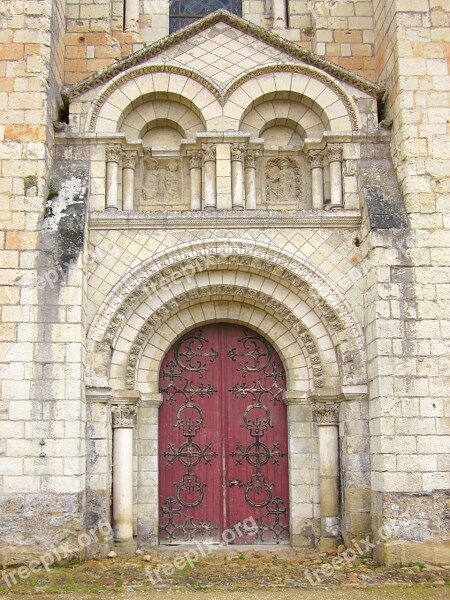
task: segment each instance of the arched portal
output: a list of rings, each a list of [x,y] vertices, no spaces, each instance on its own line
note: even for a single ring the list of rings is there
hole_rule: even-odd
[[[164,358],[160,372],[160,387],[163,397],[159,418],[159,541],[165,545],[196,541],[220,542],[242,544],[268,544],[289,543],[289,497],[287,417],[284,397],[286,378],[281,359],[270,343],[253,330],[233,323],[214,323],[189,331],[173,345]]]

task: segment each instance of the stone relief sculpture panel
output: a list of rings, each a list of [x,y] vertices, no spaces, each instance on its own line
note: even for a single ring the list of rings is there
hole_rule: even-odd
[[[265,167],[265,207],[274,210],[292,210],[304,208],[302,182],[302,173],[298,160],[288,157],[283,156],[267,160]]]
[[[148,156],[143,159],[143,173],[142,188],[140,204],[140,210],[164,210],[168,208],[178,209],[182,201],[182,190],[183,172],[181,160],[177,158],[164,159]]]

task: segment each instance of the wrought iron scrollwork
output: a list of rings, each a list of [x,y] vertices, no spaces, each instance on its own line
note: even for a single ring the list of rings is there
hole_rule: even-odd
[[[261,469],[270,462],[275,465],[279,464],[281,458],[286,456],[286,452],[280,450],[280,442],[274,442],[271,448],[262,441],[269,429],[274,427],[270,405],[276,406],[283,398],[284,388],[279,382],[284,382],[284,369],[278,361],[274,360],[270,346],[261,338],[246,330],[245,337],[239,340],[244,350],[240,353],[235,347],[226,354],[235,362],[240,356],[244,359],[236,370],[241,372],[244,379],[249,372],[254,375],[260,372],[261,378],[253,381],[253,385],[236,383],[229,391],[237,398],[250,398],[252,403],[244,408],[241,428],[246,429],[252,440],[247,446],[237,443],[234,450],[229,453],[240,466],[246,462],[254,470],[248,482],[239,482],[238,488],[242,488],[247,505],[256,509],[265,509],[266,513],[255,519],[258,525],[257,537],[261,543],[274,542],[279,543],[289,538],[289,528],[287,524],[287,509],[281,507],[284,503],[280,496],[274,496],[275,483],[268,481]]]
[[[208,370],[208,360],[212,363],[219,355],[213,348],[207,348],[208,341],[199,330],[196,334],[183,337],[175,347],[173,359],[166,364],[162,372],[163,378],[168,380],[168,385],[160,389],[165,395],[165,401],[171,405],[181,400],[173,427],[179,430],[186,439],[178,448],[174,443],[168,443],[167,449],[160,454],[166,459],[167,466],[177,462],[186,469],[179,480],[173,483],[175,490],[175,497],[168,497],[161,509],[161,518],[160,532],[165,540],[170,542],[175,540],[192,541],[194,534],[196,539],[216,530],[217,526],[208,521],[202,521],[196,524],[192,517],[182,513],[182,509],[192,509],[201,505],[204,499],[206,484],[201,481],[194,470],[201,462],[209,466],[218,455],[208,443],[203,447],[194,441],[200,430],[205,428],[203,408],[196,402],[196,397],[209,398],[217,391],[211,384],[195,386],[192,381],[185,379],[183,385],[176,385],[175,380],[182,380],[184,373],[196,373],[201,377],[203,372]]]

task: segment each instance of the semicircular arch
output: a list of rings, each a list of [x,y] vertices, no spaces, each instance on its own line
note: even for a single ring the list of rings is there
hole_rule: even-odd
[[[129,113],[137,103],[143,102],[146,97],[156,94],[171,94],[181,102],[192,108],[197,114],[202,115],[203,122],[220,117],[223,112],[219,100],[221,96],[216,87],[209,81],[200,75],[188,69],[161,65],[145,65],[130,69],[117,76],[102,89],[92,104],[87,119],[88,132],[117,132],[123,115]]]
[[[266,67],[261,67],[247,73],[233,82],[227,90],[224,99],[224,112],[225,116],[232,115],[241,123],[245,115],[255,102],[285,98],[290,94],[297,94],[303,104],[315,107],[319,114],[323,113],[322,121],[328,124],[329,131],[358,131],[361,127],[358,110],[353,100],[336,80],[318,69],[305,65],[271,65]]]

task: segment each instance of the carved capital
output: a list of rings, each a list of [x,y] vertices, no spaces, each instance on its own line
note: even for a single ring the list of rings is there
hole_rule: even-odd
[[[241,143],[233,143],[231,146],[231,160],[234,161],[238,161],[242,162],[244,158],[245,144]]]
[[[216,145],[214,144],[208,144],[204,146],[203,151],[203,158],[205,162],[211,161],[215,161],[216,159]]]
[[[339,409],[340,407],[338,403],[315,403],[313,406],[313,413],[315,422],[319,425],[338,425],[339,421]]]
[[[256,160],[259,156],[260,154],[259,150],[247,150],[244,157],[245,159],[245,168],[252,168],[256,169]]]
[[[326,149],[326,154],[328,162],[331,162],[342,161],[342,158],[343,148],[341,144],[329,144]]]
[[[123,168],[135,169],[137,164],[138,159],[138,155],[137,151],[132,151],[128,150],[123,152],[122,157],[122,164]]]
[[[120,163],[120,161],[122,157],[122,147],[119,145],[108,145],[110,146],[106,146],[106,160],[107,162],[111,162]]]
[[[136,414],[136,406],[129,404],[122,404],[118,405],[112,405],[112,420],[113,428],[134,428],[134,418]]]
[[[309,150],[307,154],[307,159],[309,163],[311,168],[323,168],[324,164],[324,151],[315,149],[316,150]]]
[[[201,168],[202,164],[202,152],[199,150],[192,150],[194,151],[189,151],[188,150],[187,155],[189,159],[189,168],[192,169],[197,168]]]

